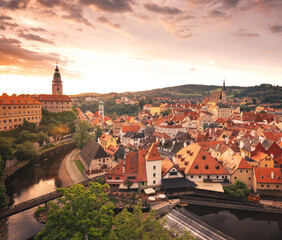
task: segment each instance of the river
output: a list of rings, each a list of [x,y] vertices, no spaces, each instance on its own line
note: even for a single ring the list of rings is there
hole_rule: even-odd
[[[66,155],[70,152],[72,148],[66,150],[48,157],[45,160],[41,159],[35,163],[31,162],[22,168],[6,181],[7,194],[12,200],[13,204],[21,203],[22,202],[56,190],[56,188],[61,187],[61,183],[58,177],[58,173],[60,166],[61,162]],[[44,225],[37,222],[33,214],[37,207],[36,207],[12,216],[8,218],[7,226],[8,228],[8,240],[21,240],[28,239],[32,237],[37,234]]]
[[[189,205],[190,206],[185,207],[186,210],[195,214],[202,221],[235,239],[240,240],[282,240],[282,216],[278,214],[271,214],[256,212],[243,211],[222,209],[209,207]]]
[[[259,240],[269,239],[274,240],[282,239],[282,219],[281,215],[228,210],[199,206],[193,206],[191,205],[185,208],[195,214],[203,221],[236,239],[243,240],[250,240],[254,239]],[[21,169],[15,174],[7,180],[6,185],[9,197],[13,199],[13,204],[19,203],[41,195],[55,190],[56,188],[62,186],[58,177],[58,173],[62,159],[74,148],[71,148],[58,154],[58,153],[46,158],[47,160],[41,160],[36,163],[30,163]],[[13,216],[9,217],[7,224],[8,228],[8,240],[23,240],[31,238],[39,232],[44,225],[37,222],[33,214],[36,208],[33,208]]]

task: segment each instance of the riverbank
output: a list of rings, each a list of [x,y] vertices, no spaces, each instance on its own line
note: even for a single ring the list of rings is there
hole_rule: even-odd
[[[73,150],[72,152],[65,157],[61,163],[59,170],[59,179],[61,180],[61,184],[63,188],[67,187],[74,184],[75,183],[70,176],[69,172],[67,170],[66,164],[69,159],[69,156],[75,151],[77,150]]]

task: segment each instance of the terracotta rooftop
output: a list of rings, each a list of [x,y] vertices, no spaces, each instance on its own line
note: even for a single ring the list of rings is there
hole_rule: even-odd
[[[275,183],[282,184],[282,172],[281,168],[255,168],[255,172],[256,180],[258,183],[272,183],[277,184]]]
[[[15,95],[15,94],[10,96],[6,94],[2,94],[2,96],[0,96],[0,105],[32,105],[36,104],[40,105],[41,103],[34,98],[30,96],[24,96],[20,95],[20,96]]]
[[[40,95],[36,95],[35,98],[39,101],[51,101],[66,102],[71,102],[71,98],[67,95],[52,95],[42,94]]]
[[[162,158],[159,153],[159,152],[156,147],[156,145],[157,144],[153,143],[148,152],[146,156],[146,160],[149,161],[162,160]]]

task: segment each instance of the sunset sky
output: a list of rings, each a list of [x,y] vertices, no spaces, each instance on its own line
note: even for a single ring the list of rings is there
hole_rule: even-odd
[[[250,86],[266,83],[281,85],[282,81],[282,0],[117,0],[0,0],[0,93],[5,92],[9,94],[34,93],[51,94],[51,83],[56,63],[58,62],[63,82],[65,95],[87,92],[96,92],[100,93],[144,90],[186,84],[202,84],[221,85],[224,78],[227,86]]]

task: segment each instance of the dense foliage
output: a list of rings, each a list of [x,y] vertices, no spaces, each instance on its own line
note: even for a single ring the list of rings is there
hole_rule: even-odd
[[[115,115],[121,116],[122,115],[137,115],[140,109],[139,105],[131,105],[122,103],[117,105],[114,98],[108,98],[110,99],[106,99],[104,103],[105,115],[113,117]],[[95,114],[98,110],[98,102],[84,102],[80,107],[83,112],[90,111]]]
[[[63,197],[58,199],[58,203],[50,202],[50,209],[47,214],[47,222],[44,228],[36,235],[35,240],[46,239],[75,239],[79,240],[88,239],[118,240],[120,239],[125,240],[148,239],[154,240],[165,239],[192,239],[190,234],[186,233],[182,235],[177,235],[164,227],[164,222],[157,220],[153,211],[146,215],[141,212],[141,203],[134,207],[133,213],[130,213],[126,207],[119,215],[114,216],[114,205],[109,199],[107,193],[109,189],[108,185],[95,182],[89,184],[88,189],[79,184],[66,189],[58,189],[62,192]]]
[[[282,87],[278,86],[274,86],[270,84],[261,84],[261,85],[247,88],[241,92],[236,94],[235,96],[238,97],[245,98],[243,97],[248,97],[255,98],[261,100],[262,103],[281,103],[282,101]]]
[[[250,193],[250,189],[248,189],[246,184],[243,182],[239,180],[236,180],[236,182],[228,186],[224,186],[224,192],[230,195],[230,196],[234,198],[241,199],[246,198],[244,197]]]
[[[80,149],[84,148],[83,147],[87,142],[90,138],[90,131],[92,127],[88,121],[84,120],[79,120],[76,126],[76,130],[74,134],[74,138],[78,148]]]

